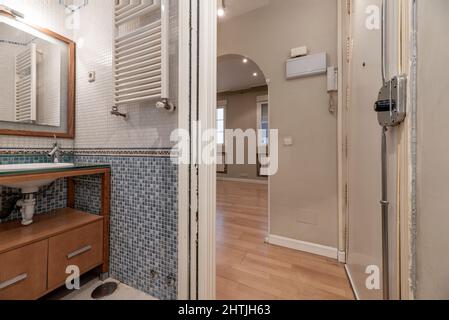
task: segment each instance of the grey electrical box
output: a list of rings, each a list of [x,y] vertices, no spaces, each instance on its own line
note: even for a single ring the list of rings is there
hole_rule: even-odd
[[[375,104],[375,110],[378,114],[378,118],[379,124],[383,127],[392,127],[400,125],[404,121],[406,116],[407,94],[407,77],[404,75],[400,75],[385,83],[381,89],[380,88],[378,99]]]

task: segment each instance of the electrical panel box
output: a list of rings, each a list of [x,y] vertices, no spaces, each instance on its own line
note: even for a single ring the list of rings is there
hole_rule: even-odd
[[[288,80],[308,76],[321,74],[325,74],[327,70],[327,53],[319,53],[293,59],[289,59],[286,64],[286,76]]]
[[[383,127],[394,127],[399,125],[406,119],[407,91],[407,75],[400,75],[385,83],[380,90],[379,93],[378,99],[375,104],[374,108],[378,115],[379,124]]]

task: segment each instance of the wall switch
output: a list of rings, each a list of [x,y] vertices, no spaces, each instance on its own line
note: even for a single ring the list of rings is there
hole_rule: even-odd
[[[301,57],[302,56],[306,56],[308,53],[308,48],[305,46],[301,47],[291,49],[291,58]]]
[[[292,146],[293,144],[293,138],[291,137],[285,137],[284,140],[284,146]]]

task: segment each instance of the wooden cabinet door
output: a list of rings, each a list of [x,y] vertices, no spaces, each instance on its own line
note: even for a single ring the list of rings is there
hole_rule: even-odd
[[[47,291],[47,276],[48,239],[21,248],[4,253],[0,255],[0,300],[33,300],[42,296]]]

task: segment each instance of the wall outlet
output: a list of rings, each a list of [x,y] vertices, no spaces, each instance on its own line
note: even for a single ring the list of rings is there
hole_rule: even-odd
[[[94,71],[90,71],[88,74],[88,81],[91,83],[96,81],[96,72]]]
[[[284,146],[293,146],[293,138],[291,137],[285,137],[284,140]]]

